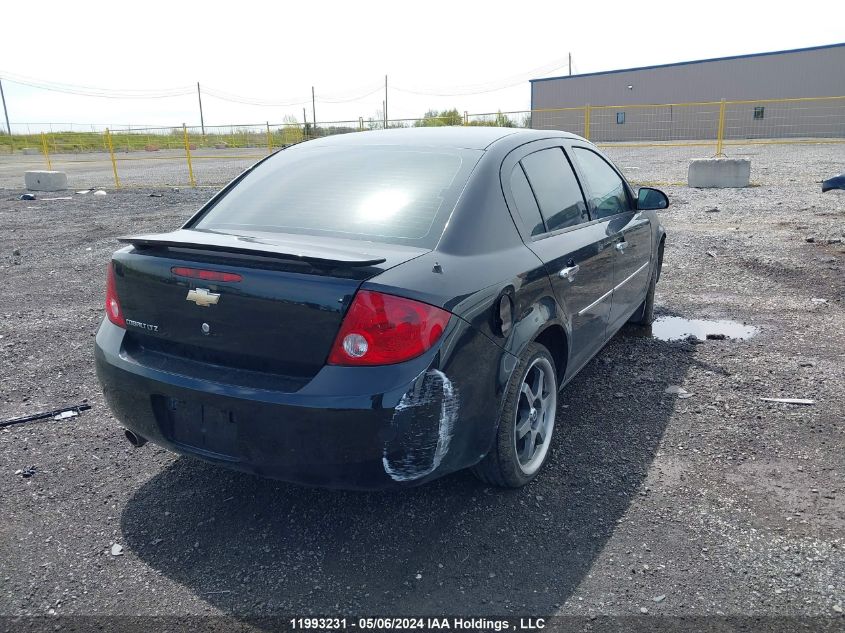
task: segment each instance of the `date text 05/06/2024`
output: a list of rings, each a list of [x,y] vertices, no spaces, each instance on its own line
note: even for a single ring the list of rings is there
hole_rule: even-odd
[[[520,631],[537,631],[545,628],[545,618],[499,618],[495,619],[464,617],[416,617],[374,617],[356,618],[334,617],[299,617],[289,619],[292,630],[321,630],[319,631],[356,629],[363,630],[413,630],[417,631],[442,630],[497,632],[509,630]]]

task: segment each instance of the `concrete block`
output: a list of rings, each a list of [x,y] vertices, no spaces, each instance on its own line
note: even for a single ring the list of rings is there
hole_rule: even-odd
[[[711,158],[706,159],[692,159],[689,164],[688,175],[688,186],[700,188],[741,188],[749,185],[751,164],[749,159]]]
[[[23,148],[21,152],[25,155],[36,155],[41,154],[41,150],[40,150],[36,148]]]
[[[59,191],[67,189],[67,177],[66,172],[41,170],[25,171],[25,185],[28,190],[53,192],[51,191]]]

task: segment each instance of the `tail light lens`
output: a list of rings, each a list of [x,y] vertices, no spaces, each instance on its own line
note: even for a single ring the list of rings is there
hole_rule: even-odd
[[[110,321],[117,326],[124,328],[126,327],[126,323],[119,300],[116,290],[114,267],[113,261],[108,263],[105,307],[106,313]]]
[[[359,291],[355,296],[338,333],[328,359],[329,365],[365,366],[394,364],[415,358],[431,348],[440,338],[451,316],[449,312],[421,302],[373,291]]]

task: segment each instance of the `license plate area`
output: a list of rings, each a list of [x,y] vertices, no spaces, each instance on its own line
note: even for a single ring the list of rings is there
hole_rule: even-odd
[[[168,440],[186,447],[232,459],[238,459],[238,424],[233,412],[204,404],[172,398],[168,398],[166,405],[166,418],[163,431]]]

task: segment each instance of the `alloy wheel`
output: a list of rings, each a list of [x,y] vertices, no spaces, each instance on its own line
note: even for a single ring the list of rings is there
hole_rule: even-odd
[[[526,372],[520,390],[518,404],[516,410],[516,423],[514,427],[514,440],[515,452],[520,470],[527,476],[536,472],[542,464],[548,451],[555,421],[557,392],[554,369],[548,359],[541,357],[535,359]]]

